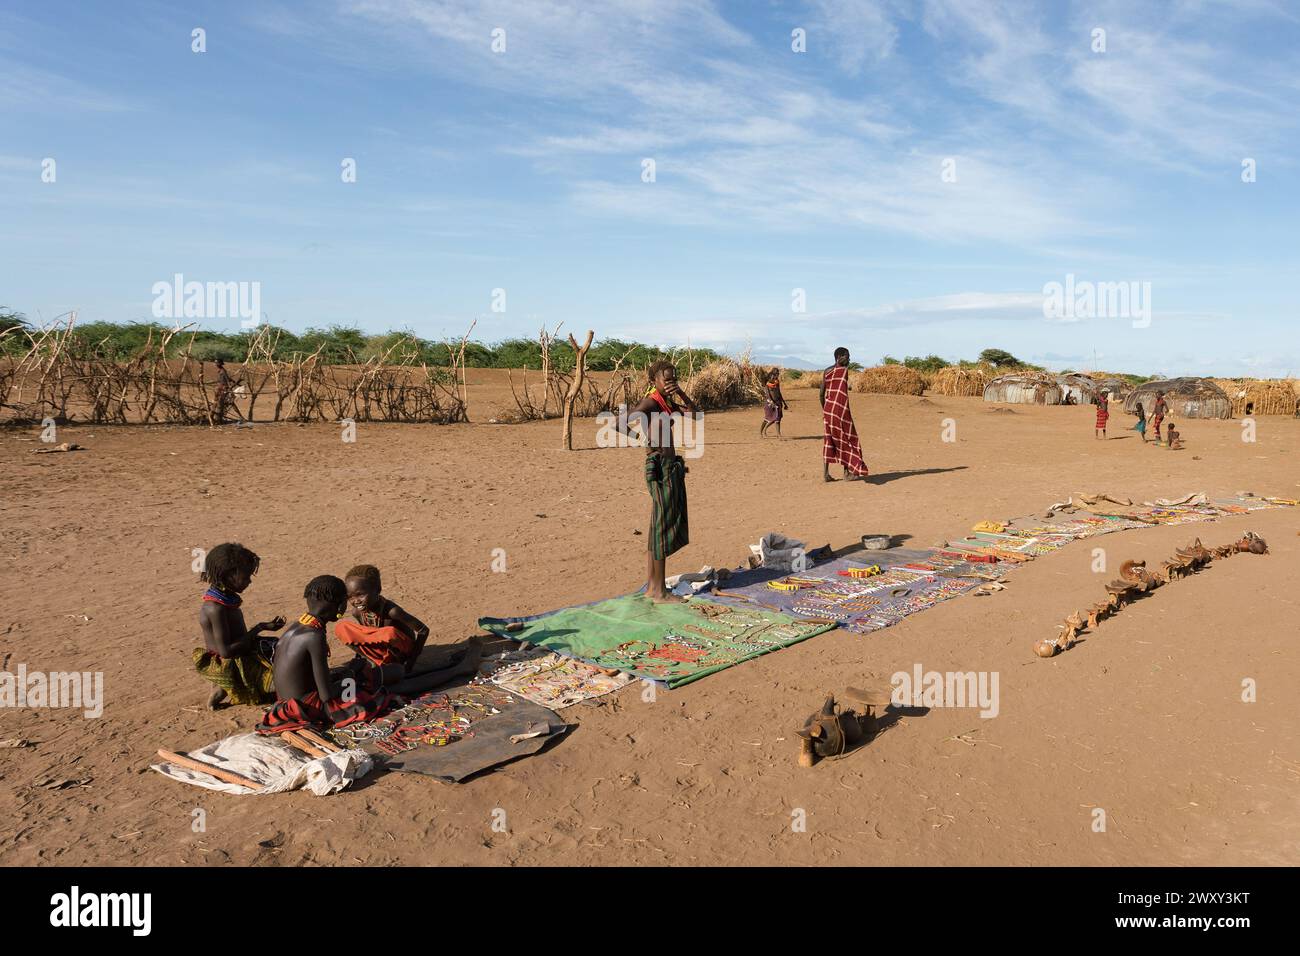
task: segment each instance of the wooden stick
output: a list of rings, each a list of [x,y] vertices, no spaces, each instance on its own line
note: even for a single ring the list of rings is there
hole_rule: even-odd
[[[309,742],[329,752],[339,752],[343,749],[337,744],[311,728],[303,728],[296,733]]]
[[[165,761],[187,769],[203,773],[223,781],[245,787],[257,791],[264,789],[263,785],[241,775],[184,755],[160,749],[157,754]]]
[[[593,340],[594,331],[588,330],[584,344],[580,345],[572,334],[569,335],[569,342],[575,353],[575,372],[564,401],[562,446],[564,450],[572,450],[572,421],[575,403],[584,383],[586,371],[585,363],[587,354]]]
[[[281,738],[303,752],[314,758],[326,756],[326,752],[311,744],[306,740],[290,730],[280,734]]]

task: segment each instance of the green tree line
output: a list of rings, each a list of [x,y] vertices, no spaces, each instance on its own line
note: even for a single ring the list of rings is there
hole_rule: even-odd
[[[281,360],[314,353],[320,348],[322,359],[329,364],[358,364],[388,353],[394,362],[406,361],[434,366],[449,365],[449,344],[425,339],[403,330],[370,335],[355,327],[336,325],[325,328],[310,328],[299,335],[284,329],[272,329],[277,335],[274,356]],[[694,349],[689,359],[681,350],[671,352],[651,345],[614,339],[598,340],[588,352],[587,368],[594,371],[611,371],[620,359],[639,368],[663,358],[674,362],[684,371],[689,360],[697,367],[723,357],[711,349]],[[168,328],[153,322],[126,323],[92,322],[76,325],[74,347],[97,350],[114,359],[127,359],[144,347],[152,332],[155,343]],[[471,340],[465,347],[465,365],[478,368],[541,369],[542,347],[536,339],[510,338],[492,344]],[[884,356],[881,364],[900,364],[919,371],[932,373],[953,365],[992,367],[1003,371],[1044,369],[1022,361],[1004,349],[984,349],[976,360],[951,362],[937,355],[897,357]],[[194,334],[192,356],[209,361],[219,358],[240,364],[246,360],[254,331],[229,332],[198,331]],[[550,363],[560,371],[572,370],[576,356],[566,340],[557,340],[550,348]],[[24,316],[0,306],[0,331],[30,327]],[[0,336],[0,353],[12,354],[26,350],[27,338],[21,334]],[[189,332],[172,337],[168,351],[175,356],[190,342]],[[1149,376],[1123,375],[1134,383],[1145,381]],[[860,371],[862,366],[852,362],[851,369]]]
[[[449,343],[424,339],[404,330],[370,335],[355,327],[337,325],[326,328],[310,328],[300,334],[273,327],[274,355],[278,360],[313,354],[319,349],[323,361],[332,364],[357,364],[388,354],[394,363],[404,361],[445,367],[449,362]],[[140,352],[152,336],[155,344],[168,329],[161,324],[144,322],[130,323],[89,322],[76,325],[72,347],[95,350],[113,359],[125,359]],[[622,358],[624,365],[640,367],[664,358],[684,365],[692,359],[696,367],[723,356],[710,349],[693,349],[689,358],[680,350],[670,352],[655,346],[611,338],[595,342],[587,354],[587,368],[594,371],[612,370]],[[536,339],[510,338],[494,343],[472,341],[465,344],[465,365],[482,368],[541,369],[543,349]],[[219,358],[236,363],[246,362],[255,331],[221,332],[199,330],[193,334],[192,356],[209,361]],[[557,370],[572,370],[576,355],[566,340],[556,340],[550,347],[550,362]],[[0,338],[0,347],[8,354],[27,350],[27,337],[13,334]],[[0,332],[28,325],[22,316],[0,307]],[[174,336],[168,346],[169,355],[176,356],[190,343],[190,332]]]

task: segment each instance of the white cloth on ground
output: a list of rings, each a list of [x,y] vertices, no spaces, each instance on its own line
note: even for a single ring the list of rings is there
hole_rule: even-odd
[[[257,791],[160,760],[150,767],[172,779],[212,790],[239,795],[277,793],[303,788],[318,796],[330,795],[349,787],[351,782],[366,775],[373,767],[373,759],[362,750],[345,750],[314,759],[276,738],[252,733],[231,736],[187,753],[191,758],[237,774],[263,785],[263,790]]]

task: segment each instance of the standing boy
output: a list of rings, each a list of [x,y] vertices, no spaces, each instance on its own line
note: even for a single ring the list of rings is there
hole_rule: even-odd
[[[829,472],[830,464],[837,463],[843,466],[845,480],[863,480],[868,474],[848,402],[848,368],[850,357],[848,349],[841,346],[834,351],[835,364],[824,371],[819,397],[823,409],[824,427],[823,456],[824,462],[823,477],[826,482],[833,481]]]
[[[217,406],[216,421],[218,425],[225,424],[228,410],[232,408],[242,422],[243,417],[234,402],[233,394],[234,388],[239,382],[232,382],[231,377],[225,367],[224,359],[218,357],[216,361],[218,379],[215,389],[215,397]]]
[[[764,437],[768,428],[774,425],[777,437],[781,438],[781,424],[784,410],[788,410],[788,406],[783,397],[780,386],[780,370],[774,367],[767,376],[764,388],[765,399],[764,410],[764,419],[760,429],[760,437]]]
[[[1155,434],[1155,444],[1161,445],[1161,425],[1167,413],[1167,404],[1164,398],[1164,392],[1157,392],[1156,399],[1152,411],[1152,424]]]
[[[1106,430],[1109,416],[1108,397],[1105,393],[1099,393],[1097,397],[1096,404],[1097,405],[1095,427],[1095,438],[1106,439]]]
[[[683,458],[675,452],[672,415],[684,413],[696,415],[698,409],[678,384],[676,367],[671,362],[660,360],[651,364],[647,371],[650,387],[645,398],[633,410],[644,426],[646,448],[645,477],[652,504],[647,548],[648,556],[647,595],[656,602],[678,602],[682,600],[669,592],[665,584],[666,558],[688,544],[688,520],[685,475],[687,471]],[[630,436],[626,422],[620,422],[619,430]]]

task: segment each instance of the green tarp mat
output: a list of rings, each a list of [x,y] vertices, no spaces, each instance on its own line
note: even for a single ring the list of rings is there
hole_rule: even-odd
[[[681,604],[658,604],[643,595],[634,594],[522,618],[480,618],[478,626],[491,633],[521,641],[599,666],[677,687],[736,664],[820,634],[836,626],[832,623],[801,621],[784,614],[763,609],[731,607],[696,598]]]

